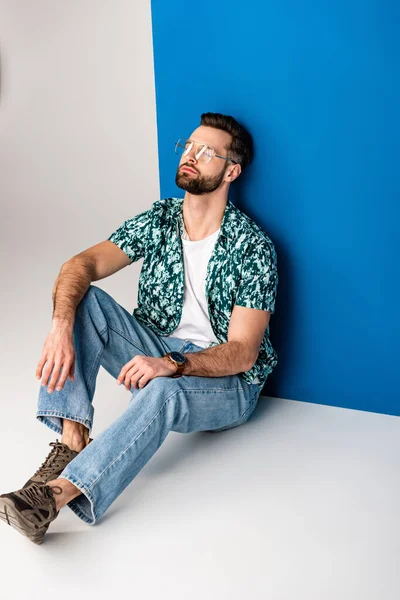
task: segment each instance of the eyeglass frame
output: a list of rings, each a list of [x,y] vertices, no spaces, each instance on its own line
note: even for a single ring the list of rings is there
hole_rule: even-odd
[[[215,149],[207,144],[195,142],[189,138],[179,138],[175,144],[175,153],[182,156],[188,155],[192,149],[194,144],[196,147],[200,146],[204,146],[205,148],[201,154],[197,153],[195,156],[197,161],[199,155],[200,157],[207,148],[212,150],[213,154],[209,161],[202,161],[206,163],[204,164],[209,164],[214,157],[220,158],[229,161],[234,164],[240,164],[229,157],[224,157],[220,155],[216,154]],[[185,155],[185,153],[180,154],[177,152],[177,148],[181,140],[188,142],[192,145]]]

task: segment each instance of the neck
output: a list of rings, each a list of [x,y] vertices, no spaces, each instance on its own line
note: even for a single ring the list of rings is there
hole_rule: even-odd
[[[228,199],[226,194],[222,195],[208,194],[197,196],[186,192],[184,198],[182,211],[185,228],[191,241],[198,241],[204,239],[219,229],[221,225]]]

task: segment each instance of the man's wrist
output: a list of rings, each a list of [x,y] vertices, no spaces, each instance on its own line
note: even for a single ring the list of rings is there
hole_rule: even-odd
[[[185,355],[186,360],[183,368],[182,375],[189,375],[190,373],[190,355],[186,354]]]
[[[69,319],[65,318],[66,319],[57,317],[52,319],[52,330],[61,329],[67,330],[71,330],[72,331],[74,327],[74,323]]]
[[[179,377],[183,375],[184,368],[187,360],[185,355],[180,352],[173,351],[167,353],[163,358],[168,362],[172,369],[171,377]]]
[[[171,374],[169,375],[171,376],[175,375],[178,369],[178,367],[174,364],[164,355],[162,358],[163,362],[167,365],[170,370]]]

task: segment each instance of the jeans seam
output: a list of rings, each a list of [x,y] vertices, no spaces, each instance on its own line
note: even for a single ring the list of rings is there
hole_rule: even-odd
[[[126,341],[128,342],[134,347],[140,351],[145,355],[148,356],[143,348],[138,346],[129,338],[122,332],[115,328],[115,327],[108,324],[108,328],[119,335]]]
[[[239,421],[242,420],[249,411],[256,403],[257,399],[256,394],[251,401],[249,405],[240,418]]]
[[[104,345],[99,351],[96,356],[92,370],[88,379],[88,385],[89,391],[91,390],[93,381],[95,377],[96,367],[99,369],[99,364],[97,367],[98,358],[104,350]],[[92,403],[90,403],[89,409],[87,414],[85,418],[86,421],[88,421],[88,417],[90,413],[92,407]],[[99,337],[101,337],[107,330],[107,326],[103,331],[99,333]],[[93,402],[93,397],[92,400]]]
[[[98,352],[94,361],[94,365],[90,374],[88,381],[88,384],[89,392],[92,388],[92,384],[94,379],[97,363],[98,358],[102,352],[103,352],[104,348]],[[92,403],[90,403],[90,406],[87,414],[86,415],[85,420],[87,420],[91,410]]]

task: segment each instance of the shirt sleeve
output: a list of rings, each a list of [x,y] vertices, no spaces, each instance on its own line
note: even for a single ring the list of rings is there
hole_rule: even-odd
[[[149,209],[131,218],[126,220],[107,238],[125,252],[130,259],[132,263],[135,262],[144,256],[148,237],[151,209]]]
[[[276,252],[272,242],[269,244],[262,244],[256,245],[250,244],[244,256],[242,264],[241,275],[235,303],[236,305],[268,311],[274,314],[278,281],[277,260]]]

